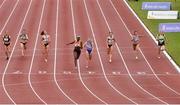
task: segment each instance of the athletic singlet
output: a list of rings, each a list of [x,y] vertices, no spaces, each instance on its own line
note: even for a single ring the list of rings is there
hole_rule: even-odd
[[[3,38],[4,44],[10,44],[10,36],[4,36]]]
[[[158,41],[161,45],[165,40],[164,41],[165,37],[163,35],[159,35],[158,37]]]
[[[92,42],[93,41],[88,40],[85,45],[86,49],[88,50],[92,50],[93,47]]]
[[[49,35],[43,35],[42,38],[42,40],[44,44],[48,44],[49,42]]]
[[[136,35],[137,36],[133,35],[133,40],[132,38],[133,44],[138,44],[139,42],[139,37],[140,36]]]
[[[108,45],[112,45],[113,44],[115,40],[114,37],[112,37],[108,36],[107,41]]]
[[[21,34],[20,36],[20,40],[23,41],[29,40],[28,39],[28,38],[27,34]]]

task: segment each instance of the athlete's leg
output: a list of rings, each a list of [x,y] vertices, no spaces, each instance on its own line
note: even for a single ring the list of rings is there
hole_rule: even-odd
[[[73,51],[74,60],[75,68],[77,68],[77,51]]]
[[[44,52],[45,62],[47,62],[48,54],[48,45],[47,45],[45,46],[44,47]]]
[[[158,48],[158,58],[162,57],[161,56],[161,47],[163,46],[159,45]]]
[[[138,59],[139,46],[139,45],[138,43],[135,47],[136,59]]]
[[[113,47],[112,45],[109,49],[109,62],[112,62],[112,53]]]
[[[5,44],[5,49],[6,59],[8,60],[9,59],[9,55],[10,51],[9,50],[9,44],[8,46],[6,45]]]
[[[23,43],[20,43],[21,48],[22,56],[24,56],[24,47]]]

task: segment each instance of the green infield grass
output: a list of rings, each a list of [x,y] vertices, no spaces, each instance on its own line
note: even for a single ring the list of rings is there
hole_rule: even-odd
[[[157,35],[158,31],[159,22],[160,23],[169,23],[180,22],[180,19],[174,20],[148,20],[147,17],[147,12],[149,11],[143,10],[141,9],[142,5],[142,2],[162,2],[160,1],[167,2],[172,2],[172,10],[178,10],[180,13],[180,0],[144,0],[134,1],[132,0],[127,2],[129,3],[131,7],[136,13],[147,27],[153,34],[155,36]],[[166,35],[168,42],[166,45],[166,49],[169,54],[174,60],[177,64],[179,67],[180,65],[180,33],[166,33]]]

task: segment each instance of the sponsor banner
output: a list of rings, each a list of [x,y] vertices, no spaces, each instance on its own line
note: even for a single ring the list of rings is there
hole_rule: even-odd
[[[178,11],[148,11],[148,14],[147,19],[177,19],[178,17]]]
[[[171,2],[143,2],[142,5],[142,10],[171,10]]]
[[[159,25],[159,32],[180,32],[180,23],[162,23],[160,24]]]

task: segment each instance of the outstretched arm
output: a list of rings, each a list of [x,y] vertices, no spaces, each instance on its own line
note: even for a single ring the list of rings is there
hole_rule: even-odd
[[[65,44],[67,45],[74,44],[76,42],[74,41],[70,43]]]

